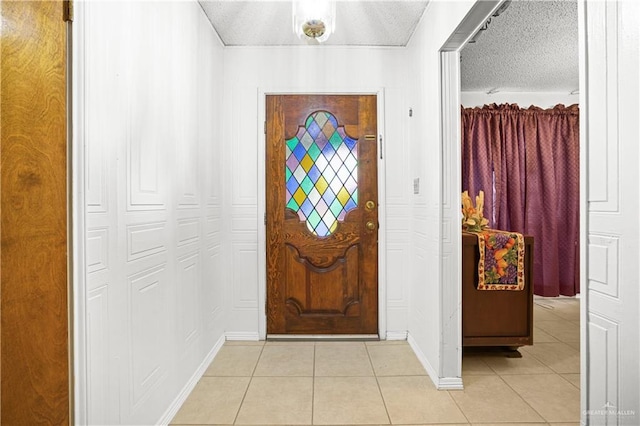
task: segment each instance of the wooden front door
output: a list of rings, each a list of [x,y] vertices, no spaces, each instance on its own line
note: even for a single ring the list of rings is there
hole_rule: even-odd
[[[267,334],[378,334],[378,304],[377,267],[378,220],[377,177],[377,136],[376,95],[281,95],[267,96],[266,165]]]
[[[67,266],[67,201],[67,24],[64,20],[65,1],[2,1],[1,68],[1,183],[0,317],[1,422],[8,425],[69,424],[70,400],[69,328]]]

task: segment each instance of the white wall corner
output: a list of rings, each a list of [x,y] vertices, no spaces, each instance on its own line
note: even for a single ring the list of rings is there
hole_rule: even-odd
[[[226,332],[225,335],[226,340],[231,341],[260,341],[259,332],[252,332],[246,331],[248,332]]]
[[[386,334],[386,338],[383,340],[392,341],[406,341],[408,336],[408,332],[405,330],[403,331],[387,331]],[[381,334],[380,338],[382,339],[383,337]]]
[[[457,377],[461,376],[462,318],[461,311],[462,287],[461,230],[459,223],[461,161],[460,142],[460,51],[441,52],[441,93],[442,113],[441,152],[443,169],[441,175],[442,179],[441,184],[440,271],[441,275],[440,302],[441,315],[440,362],[439,377]]]
[[[434,384],[438,390],[460,390],[464,389],[463,382],[461,377],[440,377],[418,345],[417,343],[409,332],[407,335],[407,340],[410,346],[413,350],[416,356],[428,374]]]
[[[223,334],[216,342],[210,351],[186,384],[165,412],[157,423],[159,425],[168,425],[175,416],[197,384],[200,379],[204,374],[206,370],[222,347],[225,341],[225,337]]]

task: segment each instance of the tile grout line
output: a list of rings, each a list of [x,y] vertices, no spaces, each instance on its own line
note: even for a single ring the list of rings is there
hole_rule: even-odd
[[[568,379],[564,377],[564,374],[577,374],[575,373],[557,373],[558,377],[559,376],[568,383],[577,389],[580,393],[581,391],[580,387],[576,386],[573,382],[569,381]]]
[[[311,420],[310,424],[313,425],[314,423],[314,419],[315,397],[315,389],[316,367],[316,345],[314,342],[313,347],[313,363],[312,380],[311,407]]]
[[[550,422],[540,413],[518,392],[510,385],[506,382],[502,376],[498,375],[497,375],[504,384],[510,389],[528,406],[546,423]],[[553,373],[556,374],[557,376],[557,373]]]
[[[460,406],[455,398],[453,397],[452,392],[464,392],[464,390],[461,390],[453,391],[448,390],[446,391],[451,399],[463,415],[467,421],[467,424],[471,424],[471,422],[463,410]]]
[[[255,365],[249,378],[249,382],[243,396],[235,416],[232,424],[235,425],[238,419],[239,414],[241,410],[249,390],[250,386],[251,386],[254,375],[263,352],[265,345],[261,345],[260,353],[257,360]]]
[[[493,367],[483,359],[479,358],[480,361],[484,362],[484,364],[488,366],[489,369],[493,371],[494,375],[502,376],[525,375],[542,375],[557,374],[561,374],[556,372],[552,368],[533,356],[532,354],[527,353],[527,355],[532,357],[544,367],[548,369],[552,373],[546,372],[539,372],[535,373],[531,372],[519,373],[501,373]],[[483,374],[471,374],[474,375],[485,375]],[[520,359],[524,358],[524,355],[521,356]],[[506,371],[508,372],[510,369],[509,367]]]
[[[551,370],[554,374],[577,374],[575,373],[564,373],[556,371],[556,370],[541,359],[533,353],[532,353],[527,350],[527,353],[535,359]],[[539,345],[553,344],[557,344],[559,343],[564,345],[568,347],[573,350],[576,350],[565,342],[561,341],[557,341],[559,342],[540,342]],[[580,355],[580,351],[578,349],[578,355]]]
[[[385,400],[384,395],[381,389],[377,374],[370,355],[368,345],[364,344],[365,348],[370,365],[374,375],[376,382],[385,410],[389,423],[391,426],[393,424],[388,409],[387,404]]]
[[[562,380],[577,388],[576,386],[567,379],[562,376],[563,373],[559,373],[549,365],[539,358],[534,354],[527,351],[528,355],[535,359],[547,368],[552,371],[552,374],[547,373],[547,375],[553,375],[557,376]],[[496,373],[504,383],[524,401],[527,405],[531,407],[533,411],[537,413],[548,425],[551,422],[548,420],[530,404],[528,402],[526,398],[525,398],[511,386],[507,382],[502,375],[496,372]],[[571,347],[567,342],[558,338],[547,331],[540,329],[550,335],[558,341],[556,342],[540,342],[540,344],[547,343],[561,343],[566,346]],[[563,318],[559,317],[560,321],[557,322],[570,322],[570,320]],[[536,327],[536,323],[534,320],[534,327]],[[545,320],[539,320],[540,323]],[[570,373],[564,373],[567,374],[572,374]]]

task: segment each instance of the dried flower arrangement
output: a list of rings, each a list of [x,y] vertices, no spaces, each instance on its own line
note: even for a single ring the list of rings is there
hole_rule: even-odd
[[[484,191],[481,190],[476,198],[476,204],[475,208],[467,190],[462,193],[462,210],[463,218],[462,223],[463,229],[472,232],[479,232],[488,227],[489,220],[483,217],[484,195]]]

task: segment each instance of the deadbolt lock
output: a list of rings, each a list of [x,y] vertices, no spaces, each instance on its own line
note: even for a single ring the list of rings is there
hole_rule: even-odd
[[[368,211],[372,211],[375,207],[375,202],[371,200],[370,200],[365,203],[365,209]]]

